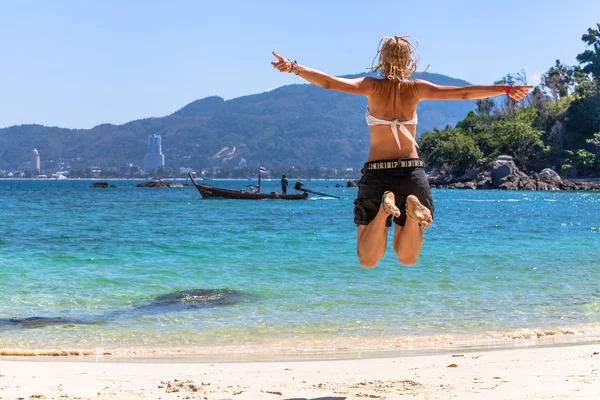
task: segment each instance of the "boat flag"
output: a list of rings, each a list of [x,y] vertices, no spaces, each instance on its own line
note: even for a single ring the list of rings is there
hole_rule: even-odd
[[[260,173],[266,173],[266,168],[264,166],[261,166],[259,167]]]

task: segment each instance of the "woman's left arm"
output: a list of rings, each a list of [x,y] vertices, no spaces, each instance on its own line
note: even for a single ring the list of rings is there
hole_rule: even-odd
[[[521,100],[526,97],[529,91],[534,86],[514,85],[510,86],[504,85],[473,85],[460,87],[454,86],[440,86],[424,80],[416,80],[419,96],[419,100],[469,100],[489,98],[505,94],[517,101]]]
[[[270,63],[281,72],[293,73],[313,84],[322,88],[350,94],[369,96],[373,93],[376,79],[369,77],[352,78],[354,79],[334,77],[323,72],[305,67],[282,57],[273,51],[273,54],[278,60]]]

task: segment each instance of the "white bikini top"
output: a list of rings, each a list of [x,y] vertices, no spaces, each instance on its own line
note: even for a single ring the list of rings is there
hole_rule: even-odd
[[[417,114],[411,120],[405,121],[400,121],[397,119],[389,120],[385,120],[374,117],[370,112],[368,106],[366,110],[365,117],[366,121],[369,126],[378,125],[390,125],[393,134],[400,150],[401,148],[401,144],[399,139],[398,130],[418,148],[419,147],[415,139],[411,134],[406,127],[406,125],[415,125],[418,123]]]

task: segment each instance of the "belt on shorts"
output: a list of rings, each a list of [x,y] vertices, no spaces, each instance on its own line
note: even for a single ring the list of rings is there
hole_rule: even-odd
[[[378,161],[374,161],[365,163],[363,168],[363,172],[373,171],[380,170],[389,170],[405,168],[424,168],[424,161],[419,158],[410,158],[406,159],[388,160]]]

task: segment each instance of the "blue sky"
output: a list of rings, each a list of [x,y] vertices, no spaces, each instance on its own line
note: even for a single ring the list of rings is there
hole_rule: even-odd
[[[600,21],[600,0],[446,1],[322,1],[304,0],[225,1],[81,0],[0,0],[0,127],[32,123],[73,128],[89,128],[102,123],[120,124],[136,119],[168,115],[192,101],[211,95],[218,95],[227,99],[260,92],[287,84],[300,82],[300,78],[276,72],[270,65],[272,50],[308,66],[336,75],[362,72],[371,65],[381,35],[412,35],[420,41],[421,70],[430,65],[429,70],[480,84],[492,83],[507,73],[524,69],[533,83],[558,59],[573,66],[576,62],[575,56],[585,48],[580,36]]]

